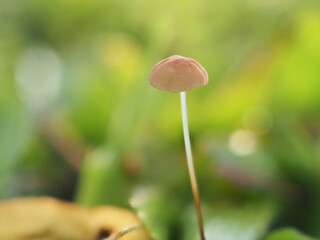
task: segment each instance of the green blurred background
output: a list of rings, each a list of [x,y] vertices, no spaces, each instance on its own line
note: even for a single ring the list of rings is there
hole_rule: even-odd
[[[197,0],[156,1],[140,0],[98,0],[86,1],[64,0],[49,1],[37,0],[0,0],[0,197],[4,199],[16,197],[49,195],[91,206],[109,204],[133,208],[143,216],[146,224],[158,239],[195,239],[197,229],[186,166],[181,121],[179,95],[160,91],[148,86],[148,76],[153,65],[164,58],[176,54],[197,59],[209,73],[209,85],[188,93],[189,124],[205,217],[205,226],[208,239],[237,240],[274,239],[309,239],[296,232],[300,231],[320,239],[320,2],[316,0],[268,0]],[[281,228],[294,228],[298,230],[287,230],[267,236],[269,232]]]

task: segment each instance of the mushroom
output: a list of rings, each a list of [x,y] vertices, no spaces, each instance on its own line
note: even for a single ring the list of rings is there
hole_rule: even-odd
[[[186,91],[206,85],[208,82],[208,75],[206,71],[196,60],[177,55],[174,55],[161,61],[154,66],[150,74],[149,81],[152,86],[160,90],[172,92],[180,92],[182,117],[183,129],[186,152],[188,168],[197,215],[201,239],[201,240],[205,240],[199,193],[194,167],[192,154],[189,134],[186,95]]]

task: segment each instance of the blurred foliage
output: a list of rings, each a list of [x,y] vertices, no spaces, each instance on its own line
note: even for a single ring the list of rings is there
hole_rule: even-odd
[[[297,231],[292,229],[280,229],[282,230],[274,231],[276,232],[270,234],[270,235],[266,237],[266,240],[310,240],[315,239],[304,235]]]
[[[298,231],[320,239],[320,93],[320,8],[318,0],[289,0],[277,1],[247,0],[153,1],[107,0],[78,1],[70,0],[43,1],[39,0],[0,0],[0,196],[4,199],[23,196],[46,195],[75,201],[89,206],[109,204],[130,207],[129,200],[136,188],[147,188],[162,196],[155,202],[150,194],[135,211],[145,211],[143,220],[151,233],[155,232],[159,239],[193,239],[196,231],[193,213],[188,211],[192,200],[185,160],[178,95],[152,89],[148,84],[148,74],[155,63],[169,55],[178,54],[197,59],[209,72],[209,85],[188,93],[189,121],[194,154],[208,233],[223,239],[233,239],[228,230],[231,222],[237,235],[246,240],[264,238],[271,239],[309,239],[296,232]],[[286,230],[267,234],[283,226],[298,230]],[[157,213],[176,210],[174,216]]]
[[[158,187],[154,187],[152,188],[144,188],[136,189],[130,201],[131,205],[137,213],[139,217],[149,231],[153,239],[170,239],[170,226],[174,226],[175,222],[175,216],[179,214],[180,206],[179,208],[178,202],[168,196],[165,191]]]
[[[222,239],[231,240],[236,238],[240,240],[251,240],[260,239],[265,233],[269,224],[273,219],[276,208],[272,202],[268,201],[257,201],[253,203],[249,201],[245,203],[231,204],[227,202],[219,203],[215,203],[205,208],[205,217],[204,219],[207,239]],[[191,216],[184,218],[186,219],[184,229],[184,239],[197,239],[197,223],[194,221],[189,221],[196,218]]]

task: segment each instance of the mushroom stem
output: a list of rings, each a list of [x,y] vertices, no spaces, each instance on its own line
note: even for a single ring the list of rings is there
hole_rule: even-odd
[[[186,92],[180,92],[181,100],[181,106],[182,116],[183,128],[186,153],[188,168],[191,184],[194,199],[198,221],[199,228],[200,232],[201,240],[205,240],[203,224],[199,193],[194,167],[192,154],[190,140],[188,125],[188,118],[187,107],[186,96]]]

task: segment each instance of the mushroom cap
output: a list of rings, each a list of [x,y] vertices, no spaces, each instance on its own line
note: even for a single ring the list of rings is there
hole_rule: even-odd
[[[208,82],[208,76],[207,72],[196,60],[177,55],[173,55],[161,61],[155,65],[151,71],[149,79],[150,85],[160,90],[172,92],[182,92],[187,91],[206,85]]]

